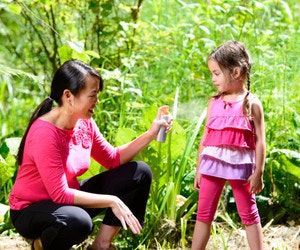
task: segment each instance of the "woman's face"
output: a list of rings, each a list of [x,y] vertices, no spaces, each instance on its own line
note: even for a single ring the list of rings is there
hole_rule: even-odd
[[[94,112],[96,106],[99,101],[98,99],[99,87],[99,81],[100,80],[95,77],[88,76],[86,79],[85,87],[80,91],[78,95],[74,96],[74,97],[73,105],[74,115],[76,115],[78,119],[87,119],[91,118]]]

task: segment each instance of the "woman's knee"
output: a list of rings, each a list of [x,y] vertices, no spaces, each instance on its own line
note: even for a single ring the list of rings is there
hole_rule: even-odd
[[[64,221],[66,226],[64,230],[64,234],[75,238],[78,237],[82,237],[84,238],[91,234],[93,229],[93,223],[91,218],[89,214],[83,209],[79,207],[75,206],[67,206],[64,208],[65,212],[61,211],[59,212],[62,212],[63,218],[60,220]]]
[[[83,234],[88,235],[92,232],[93,228],[93,224],[92,220],[90,216],[84,209],[80,208],[77,208],[81,211],[79,212],[73,213],[71,218],[70,219],[70,224],[72,228],[73,226],[74,231],[79,232],[79,234]]]
[[[138,161],[136,162],[137,164],[137,174],[140,178],[142,182],[143,181],[151,183],[152,179],[152,172],[150,167],[149,166],[149,165],[142,161]]]
[[[53,215],[56,219],[52,224],[45,227],[41,234],[41,238],[44,249],[69,249],[72,245],[80,243],[84,240],[92,233],[93,227],[92,219],[91,218],[86,211],[79,207],[75,206],[62,206],[53,213]]]

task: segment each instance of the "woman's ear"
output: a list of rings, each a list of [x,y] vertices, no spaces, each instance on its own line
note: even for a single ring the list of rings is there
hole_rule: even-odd
[[[66,89],[65,89],[63,93],[63,98],[67,103],[71,103],[72,97],[73,96],[70,90]]]

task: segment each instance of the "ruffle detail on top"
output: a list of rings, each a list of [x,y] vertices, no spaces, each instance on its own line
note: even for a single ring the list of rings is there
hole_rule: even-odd
[[[254,164],[255,160],[254,158],[255,154],[254,150],[250,149],[243,148],[225,147],[221,147],[207,146],[206,148],[205,146],[201,154],[202,158],[205,155],[227,163],[235,165],[244,164],[250,164],[251,166]]]
[[[252,164],[235,164],[237,165],[227,163],[216,159],[206,155],[203,155],[202,158],[201,164],[199,169],[199,173],[229,180],[248,180],[248,179],[252,174],[254,170],[254,165]]]
[[[203,142],[204,147],[205,146],[233,146],[252,149],[254,150],[255,148],[255,139],[254,135],[251,131],[247,130],[245,131],[237,129],[234,129],[230,128],[232,129],[216,130],[209,130],[205,139]]]
[[[255,139],[254,124],[250,119],[243,114],[243,99],[231,102],[225,101],[222,100],[222,95],[218,98],[214,99],[211,108],[208,121],[206,126],[207,130],[207,134],[205,140],[203,141],[204,149],[201,155],[202,160],[199,169],[199,173],[226,179],[239,180],[247,180],[253,172],[255,167],[254,161]]]
[[[243,130],[248,130],[253,133],[254,133],[253,124],[254,123],[247,118],[248,117],[242,116],[236,116],[230,115],[228,116],[211,116],[207,124],[207,126],[209,129],[218,130],[222,130],[227,128],[231,128]]]

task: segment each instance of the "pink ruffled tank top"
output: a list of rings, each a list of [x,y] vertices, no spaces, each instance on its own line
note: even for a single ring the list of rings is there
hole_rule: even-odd
[[[202,159],[199,171],[200,173],[221,178],[228,179],[247,180],[254,170],[255,164],[255,141],[254,124],[249,118],[243,115],[243,99],[235,102],[226,102],[220,97],[214,99],[211,107],[209,119],[206,126],[208,131],[207,135],[203,142],[204,149],[201,154]]]

